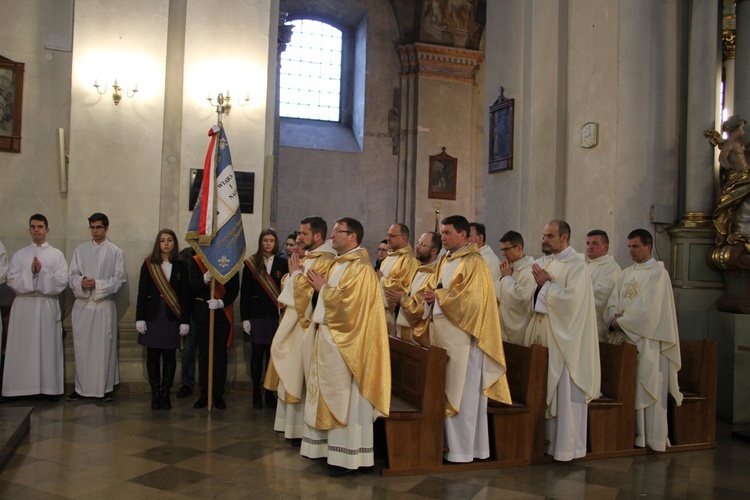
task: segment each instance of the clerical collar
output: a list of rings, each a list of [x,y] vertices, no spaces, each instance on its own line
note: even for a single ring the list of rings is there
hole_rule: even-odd
[[[36,244],[32,242],[33,245],[38,248],[44,248],[49,246],[48,240],[47,242],[45,239],[45,242],[39,245]]]
[[[456,250],[452,252],[447,252],[446,255],[447,257],[451,257],[451,256],[459,251],[470,244],[468,241],[466,244]]]
[[[575,253],[575,251],[572,246],[568,246],[568,247],[558,253],[551,256],[553,260],[562,260],[567,258],[572,254],[570,253]]]
[[[362,247],[358,246],[342,254],[337,254],[337,257],[340,257],[348,254],[358,250]]]
[[[654,261],[655,263],[655,259],[652,257],[649,258],[641,262],[636,262],[637,265],[643,265],[651,263],[651,261]]]

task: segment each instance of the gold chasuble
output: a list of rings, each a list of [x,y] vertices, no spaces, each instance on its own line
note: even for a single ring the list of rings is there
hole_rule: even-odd
[[[391,389],[390,356],[385,314],[382,304],[382,292],[376,275],[365,249],[359,247],[347,253],[334,258],[326,276],[328,283],[322,289],[313,316],[313,321],[305,335],[306,351],[310,350],[311,354],[305,406],[305,423],[321,431],[347,426],[348,412],[353,376],[357,383],[359,394],[373,406],[373,421],[379,416],[389,416]]]
[[[305,277],[308,269],[313,269],[325,276],[335,254],[328,241],[315,250],[307,253],[300,262],[304,268],[304,272],[296,272],[282,277],[282,291],[278,299],[279,303],[284,304],[286,309],[281,318],[271,346],[271,357],[267,368],[264,386],[267,390],[278,391],[279,379],[283,382],[284,390],[282,400],[287,403],[300,403],[304,381],[304,363],[301,343],[304,332],[309,326],[312,313],[311,302],[314,291]]]
[[[429,347],[430,343],[430,335],[429,322],[422,319],[424,308],[424,293],[431,276],[434,275],[437,269],[437,261],[430,264],[420,266],[412,282],[409,293],[401,297],[400,306],[400,313],[397,319],[397,323],[402,326],[402,330],[409,330],[409,332],[402,331],[401,338],[408,341],[412,340],[425,347]],[[411,338],[405,338],[410,332]],[[401,323],[408,322],[408,326]]]
[[[477,345],[485,355],[482,377],[484,395],[493,400],[507,404],[512,404],[506,373],[506,368],[499,317],[494,287],[488,267],[475,244],[468,244],[452,254],[445,254],[438,263],[437,270],[427,281],[425,286],[435,290],[437,302],[448,323],[435,316],[435,344],[448,350],[450,360],[449,365],[453,363],[452,375],[446,381],[447,406],[446,413],[447,417],[458,414],[468,360],[470,337],[477,338]],[[444,276],[447,268],[454,269],[448,283]]]
[[[395,291],[408,292],[412,280],[419,266],[419,263],[410,244],[406,246],[396,251],[390,252],[381,265],[381,272],[384,267],[388,269],[387,274],[384,270],[384,275],[381,279],[383,290],[391,290]],[[395,260],[392,265],[388,263],[391,259]]]

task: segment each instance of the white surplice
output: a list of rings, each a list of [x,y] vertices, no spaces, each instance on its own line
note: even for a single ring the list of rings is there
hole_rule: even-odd
[[[41,246],[32,244],[16,252],[11,260],[7,275],[8,285],[17,294],[11,309],[7,341],[2,396],[17,396],[38,394],[57,395],[64,393],[64,366],[61,315],[58,295],[66,288],[68,267],[63,253],[44,242]],[[42,264],[41,271],[35,276],[30,269],[35,256]]]
[[[607,254],[595,259],[587,260],[587,265],[591,278],[593,287],[597,317],[597,322],[599,341],[603,342],[607,342],[608,334],[608,322],[605,317],[605,311],[610,296],[614,288],[621,271],[620,267],[612,256]]]
[[[75,250],[70,264],[69,275],[69,285],[76,299],[73,308],[72,315],[75,361],[75,391],[83,397],[102,397],[113,389],[119,382],[119,373],[117,355],[117,314],[114,296],[127,280],[123,252],[107,239],[102,244],[97,244],[92,241],[81,244]],[[95,290],[84,290],[81,285],[83,277],[96,280]]]
[[[530,305],[536,287],[536,283],[531,272],[531,266],[535,260],[531,257],[525,256],[513,263],[513,270],[512,274],[502,278],[495,285],[496,294],[499,302],[499,311],[503,340],[514,344],[525,345],[525,333],[532,315]]]

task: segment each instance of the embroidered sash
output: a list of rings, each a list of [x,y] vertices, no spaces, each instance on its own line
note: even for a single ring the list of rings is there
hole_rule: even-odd
[[[161,265],[152,263],[147,257],[146,263],[152,279],[159,291],[165,302],[170,309],[179,320],[181,315],[181,311],[178,296],[163,271]]]
[[[264,268],[262,269],[260,273],[256,273],[256,265],[254,260],[252,257],[245,260],[244,263],[253,274],[254,278],[256,278],[264,291],[273,302],[276,307],[279,307],[278,300],[280,289],[276,283]]]
[[[227,346],[230,350],[233,346],[234,340],[234,323],[233,304],[225,304],[223,311],[230,325],[230,329],[227,344]],[[214,294],[216,299],[222,299],[226,294],[226,290],[223,284],[216,280],[215,281],[215,292]],[[193,258],[204,275],[208,270],[207,268],[198,255]]]

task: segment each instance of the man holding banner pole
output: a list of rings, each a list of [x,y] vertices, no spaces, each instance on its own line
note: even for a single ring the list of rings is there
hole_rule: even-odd
[[[190,268],[190,285],[195,297],[192,319],[196,324],[199,353],[199,383],[202,393],[193,408],[209,407],[209,412],[215,402],[216,409],[226,409],[226,404],[223,398],[227,364],[227,349],[232,348],[234,324],[232,305],[239,292],[239,278],[237,274],[242,266],[245,252],[245,240],[239,204],[239,197],[228,142],[221,121],[222,112],[219,112],[219,123],[209,131],[210,142],[205,159],[201,189],[188,228],[186,239],[195,250],[194,264]],[[215,316],[217,309],[221,314]]]

